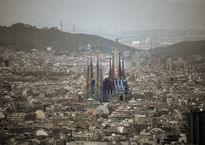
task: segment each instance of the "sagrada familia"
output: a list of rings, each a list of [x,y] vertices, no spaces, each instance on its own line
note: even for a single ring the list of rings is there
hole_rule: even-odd
[[[121,100],[123,100],[126,94],[130,94],[129,87],[127,81],[125,77],[124,64],[124,57],[121,58],[120,53],[118,50],[118,41],[116,38],[116,48],[114,48],[112,54],[112,58],[109,58],[109,73],[108,77],[104,78],[103,77],[103,72],[101,55],[99,53],[97,46],[96,47],[96,61],[95,74],[94,76],[93,67],[92,52],[91,50],[88,58],[87,56],[87,62],[84,67],[84,95],[87,97],[94,97],[99,100],[105,102],[110,101],[111,98],[118,98]]]

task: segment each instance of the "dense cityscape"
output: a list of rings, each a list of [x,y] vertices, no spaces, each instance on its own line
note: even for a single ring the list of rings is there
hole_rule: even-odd
[[[205,0],[59,0],[0,0],[0,145],[205,145],[205,10]]]
[[[204,67],[205,69],[204,57],[197,55],[183,57],[161,56],[152,55],[147,52],[141,52],[141,55],[124,57],[125,61],[124,69],[127,82],[132,93],[124,95],[124,99],[120,99],[118,95],[111,95],[109,101],[105,102],[94,97],[85,95],[84,74],[84,68],[87,60],[86,56],[89,55],[89,51],[79,55],[69,56],[64,55],[58,56],[54,55],[52,49],[48,48],[44,51],[34,49],[29,52],[7,50],[1,49],[1,99],[0,118],[1,144],[66,144],[68,145],[76,143],[90,144],[94,143],[105,144],[160,144],[188,144],[199,141],[203,141],[203,137],[197,140],[194,135],[200,131],[193,132],[194,124],[191,120],[192,114],[203,114],[201,118],[204,118],[204,105],[205,101],[204,97],[205,91],[204,86],[205,82]],[[109,76],[110,62],[107,58],[111,58],[113,54],[102,54],[103,74],[104,77]],[[98,57],[93,56],[94,63]],[[95,64],[92,69],[96,70]]]

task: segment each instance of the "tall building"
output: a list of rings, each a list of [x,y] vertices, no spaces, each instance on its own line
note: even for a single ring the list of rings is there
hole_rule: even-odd
[[[205,132],[205,111],[203,110],[201,111],[197,109],[195,110],[191,110],[191,111],[188,118],[188,125],[189,125],[187,133],[188,142],[189,144],[198,145],[204,145],[205,143],[205,136],[204,138]]]
[[[109,60],[109,75],[107,78],[103,78],[102,62],[100,54],[98,50],[98,48],[96,45],[96,59],[95,76],[93,76],[92,51],[91,53],[90,51],[90,55],[85,66],[84,67],[84,94],[88,97],[95,97],[102,101],[108,101],[113,97],[117,97],[121,100],[123,100],[125,95],[130,93],[128,84],[126,78],[125,80],[124,61],[124,57],[121,58],[120,52],[119,52],[118,48],[114,49],[113,48],[112,56]],[[116,48],[119,45],[116,44]],[[119,43],[118,42],[116,39],[116,43]]]

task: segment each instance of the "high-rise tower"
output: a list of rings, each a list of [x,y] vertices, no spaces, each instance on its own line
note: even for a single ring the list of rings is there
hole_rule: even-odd
[[[187,131],[188,143],[190,144],[197,145],[201,145],[205,143],[205,137],[204,139],[205,129],[205,123],[204,125],[205,119],[205,110],[196,109],[192,109],[190,112],[190,114],[188,116],[188,124],[189,126]]]

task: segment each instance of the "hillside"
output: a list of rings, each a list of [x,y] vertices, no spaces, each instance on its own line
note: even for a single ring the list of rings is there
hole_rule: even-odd
[[[65,54],[69,55],[72,52],[85,51],[88,49],[88,45],[92,48],[90,49],[95,49],[95,45],[98,44],[99,47],[102,52],[106,53],[110,53],[113,47],[115,47],[115,42],[98,36],[93,35],[81,34],[74,34],[66,32],[63,32],[55,28],[47,28],[39,29],[33,26],[26,24],[20,23],[16,23],[18,24],[14,24],[9,27],[4,26],[0,26],[0,46],[17,49],[18,50],[28,51],[32,49],[37,49],[44,50],[49,46],[53,48],[56,52],[56,54]],[[120,50],[123,51],[127,50],[131,50],[134,49],[130,47],[125,45],[119,44]]]
[[[187,41],[179,43],[172,45],[166,47],[156,48],[152,50],[151,51],[152,54],[159,55],[170,55],[181,56],[194,55],[198,55],[205,56],[205,40],[202,40],[198,41]]]

